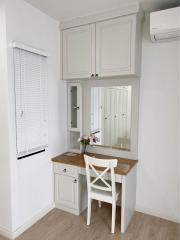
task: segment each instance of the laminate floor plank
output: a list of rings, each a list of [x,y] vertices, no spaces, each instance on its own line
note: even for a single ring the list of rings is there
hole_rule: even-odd
[[[72,214],[62,211],[58,209],[54,209],[48,214],[20,236],[15,240],[180,240],[180,224],[172,222],[148,215],[137,212],[136,211],[129,226],[125,234],[120,234],[120,208],[117,208],[116,230],[115,234],[110,234],[111,228],[111,207],[105,204],[102,205],[102,208],[98,208],[98,204],[94,201],[92,208],[91,226],[86,226],[86,210],[80,216],[76,216]],[[0,236],[0,240],[8,240],[5,238]]]

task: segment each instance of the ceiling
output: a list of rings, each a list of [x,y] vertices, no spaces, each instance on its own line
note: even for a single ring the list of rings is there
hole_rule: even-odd
[[[137,0],[24,0],[27,2],[59,21],[63,21],[72,19],[73,18],[79,17],[96,13],[106,11],[120,7],[123,4],[131,3],[133,2],[137,2]],[[140,0],[141,3],[143,8],[146,13],[154,11],[168,8],[173,7],[178,5],[179,1],[180,0]]]

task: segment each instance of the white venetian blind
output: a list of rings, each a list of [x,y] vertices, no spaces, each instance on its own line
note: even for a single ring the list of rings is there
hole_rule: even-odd
[[[47,57],[28,51],[15,47],[14,50],[15,90],[16,119],[16,129],[17,151],[17,157],[19,158],[39,151],[44,150],[47,145],[48,141],[48,135],[47,131],[48,127],[47,115]]]

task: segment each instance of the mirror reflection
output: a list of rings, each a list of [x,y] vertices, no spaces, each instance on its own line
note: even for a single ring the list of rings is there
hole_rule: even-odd
[[[94,134],[100,140],[95,144],[98,145],[105,146],[125,150],[130,150],[130,145],[131,141],[130,137],[131,125],[131,90],[132,92],[131,86],[116,86],[112,87],[95,87],[91,88],[91,134]]]

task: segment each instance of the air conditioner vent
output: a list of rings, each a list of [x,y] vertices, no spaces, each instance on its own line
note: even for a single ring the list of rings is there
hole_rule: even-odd
[[[152,41],[159,41],[173,39],[178,39],[180,36],[180,7],[175,7],[177,8],[173,8],[160,11],[156,12],[152,12],[150,15],[150,33]]]

